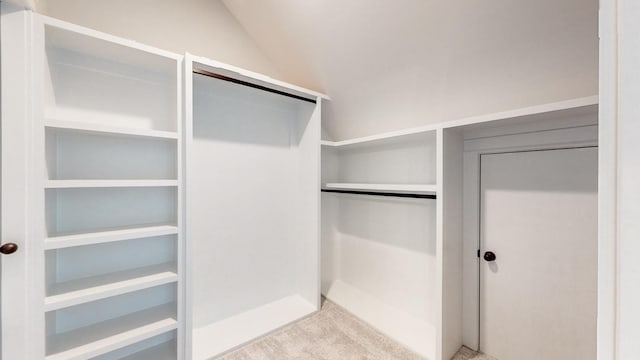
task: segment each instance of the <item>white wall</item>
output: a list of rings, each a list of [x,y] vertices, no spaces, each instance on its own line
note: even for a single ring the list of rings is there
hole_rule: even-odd
[[[278,77],[278,72],[272,64],[258,48],[254,42],[219,0],[51,0],[38,0],[36,10],[43,14],[70,22],[181,54],[187,52],[224,62],[274,77]]]
[[[288,81],[327,93],[334,100],[328,103],[323,121],[334,141],[474,115],[592,95],[598,92],[598,0],[481,1],[369,0],[329,0],[317,1],[275,0],[265,1],[223,0],[229,9],[279,68]]]

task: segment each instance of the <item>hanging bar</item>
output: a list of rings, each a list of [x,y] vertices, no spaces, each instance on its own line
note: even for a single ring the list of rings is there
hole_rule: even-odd
[[[321,189],[321,192],[333,193],[352,194],[360,195],[383,196],[391,197],[410,198],[431,199],[435,199],[437,198],[435,194],[428,194],[406,193],[379,192],[369,191],[342,190],[326,189]]]
[[[265,91],[281,95],[308,102],[316,104],[316,100],[297,95],[274,89],[264,86],[233,78],[223,75],[215,73],[200,69],[193,69],[193,73],[222,80],[241,85]]]

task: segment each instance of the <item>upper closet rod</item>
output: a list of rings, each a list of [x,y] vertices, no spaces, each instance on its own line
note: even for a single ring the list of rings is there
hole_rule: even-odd
[[[385,196],[392,197],[411,198],[432,199],[436,199],[436,194],[428,194],[406,193],[379,192],[367,191],[343,190],[325,189],[321,189],[322,192],[337,193],[351,194],[362,195]]]
[[[315,99],[311,99],[301,96],[274,89],[260,85],[237,79],[200,69],[193,69],[193,73],[210,77],[226,81],[245,86],[281,95],[304,101],[316,104],[317,103]]]

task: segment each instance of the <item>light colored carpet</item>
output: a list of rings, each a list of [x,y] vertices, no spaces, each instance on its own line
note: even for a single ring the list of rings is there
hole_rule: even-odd
[[[320,312],[246,345],[219,358],[219,360],[364,360],[425,360],[355,317],[345,310],[328,300],[324,300],[322,308]],[[464,347],[454,360],[493,360],[487,357],[480,356]]]
[[[496,360],[496,359],[487,355],[476,352],[465,347],[462,347],[452,360]]]

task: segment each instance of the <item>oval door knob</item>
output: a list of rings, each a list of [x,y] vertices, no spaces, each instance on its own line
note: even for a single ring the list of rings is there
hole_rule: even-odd
[[[485,252],[483,257],[485,261],[491,262],[496,260],[496,254],[490,251],[486,251],[488,252]]]
[[[6,243],[0,246],[0,253],[7,255],[15,253],[18,249],[18,245],[14,243]]]

